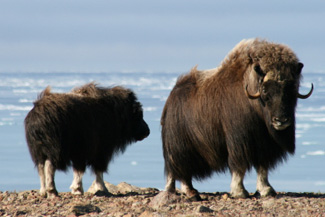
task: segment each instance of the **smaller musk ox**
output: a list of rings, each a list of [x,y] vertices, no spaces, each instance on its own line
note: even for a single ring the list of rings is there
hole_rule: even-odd
[[[115,154],[124,151],[127,146],[133,142],[139,141],[147,137],[150,131],[147,124],[143,119],[143,113],[141,105],[132,91],[121,87],[105,88],[98,87],[92,83],[86,85],[76,89],[69,93],[51,93],[49,86],[41,93],[38,99],[34,104],[34,108],[30,111],[25,119],[25,128],[26,138],[32,159],[37,167],[41,182],[40,194],[50,197],[58,195],[54,181],[54,174],[56,169],[66,171],[71,164],[74,171],[74,177],[71,187],[73,194],[83,194],[82,177],[87,166],[90,166],[96,175],[95,186],[95,191],[108,193],[103,180],[103,172],[107,171],[108,164]]]
[[[179,77],[176,84],[166,102],[161,118],[163,149],[167,179],[166,192],[175,193],[175,180],[179,180],[181,184],[181,189],[189,198],[200,199],[197,190],[192,187],[192,178],[199,180],[211,176],[213,172],[225,172],[228,168],[232,174],[231,189],[231,196],[238,198],[244,198],[248,196],[243,184],[244,174],[252,168],[256,169],[258,175],[257,180],[257,192],[261,196],[275,195],[276,193],[268,181],[268,171],[287,158],[288,154],[293,154],[295,150],[295,109],[298,97],[304,99],[309,97],[313,90],[313,86],[307,95],[298,94],[302,65],[291,49],[286,46],[257,39],[241,41],[228,55],[218,68],[200,71],[194,68],[189,73]]]

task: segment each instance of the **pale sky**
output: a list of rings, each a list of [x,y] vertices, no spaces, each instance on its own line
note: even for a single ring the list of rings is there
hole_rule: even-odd
[[[199,69],[215,68],[234,46],[244,38],[258,37],[285,44],[292,48],[303,63],[305,72],[325,72],[325,0],[309,1],[305,0],[299,1],[289,0],[261,1],[255,0],[249,1],[209,0],[165,0],[161,1],[147,0],[103,0],[99,1],[87,0],[2,0],[0,7],[0,72],[20,71],[25,72],[94,72],[127,71],[171,72],[185,72],[197,64]]]

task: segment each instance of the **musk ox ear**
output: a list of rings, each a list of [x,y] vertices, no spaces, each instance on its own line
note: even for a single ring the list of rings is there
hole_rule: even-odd
[[[300,62],[298,64],[298,73],[300,74],[302,70],[302,69],[304,66],[304,64]]]

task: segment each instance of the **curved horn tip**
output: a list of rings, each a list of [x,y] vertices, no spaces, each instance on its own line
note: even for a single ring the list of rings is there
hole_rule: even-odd
[[[314,88],[314,86],[312,82],[311,85],[311,89],[308,94],[304,95],[303,95],[299,93],[298,94],[298,98],[302,99],[306,99],[310,97],[313,92]]]
[[[250,99],[258,99],[260,97],[260,93],[258,91],[256,94],[252,95],[249,93],[248,92],[248,85],[246,85],[245,92],[246,96]]]

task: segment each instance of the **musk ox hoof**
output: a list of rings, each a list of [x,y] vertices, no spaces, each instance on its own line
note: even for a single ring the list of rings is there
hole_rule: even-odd
[[[232,192],[230,193],[231,197],[237,199],[244,199],[249,197],[249,193],[245,190],[242,191],[234,192]]]
[[[101,197],[110,197],[114,195],[112,194],[106,190],[99,190],[93,194],[96,196]]]
[[[88,192],[97,196],[106,196],[108,197],[113,195],[108,191],[108,190],[105,183],[110,184],[110,183],[107,183],[107,182],[102,184],[98,183],[95,181],[94,180],[92,184],[89,188],[87,192]]]
[[[276,191],[271,187],[269,187],[267,188],[262,191],[257,190],[254,195],[254,197],[259,197],[257,198],[264,197],[275,197],[277,195]]]
[[[84,192],[83,189],[72,189],[71,192],[72,194],[77,195],[83,195]]]
[[[193,197],[188,197],[189,200],[193,202],[198,201],[202,201],[202,199],[198,193],[197,195],[191,196]]]
[[[194,189],[195,190],[191,190],[187,192],[186,193],[186,197],[191,201],[202,201],[201,197],[200,196],[198,191]]]
[[[49,199],[54,198],[58,197],[58,193],[57,190],[50,190],[52,191],[47,191],[47,198],[51,198]]]
[[[47,197],[47,193],[46,190],[40,190],[39,192],[40,196],[44,197],[45,199]]]

